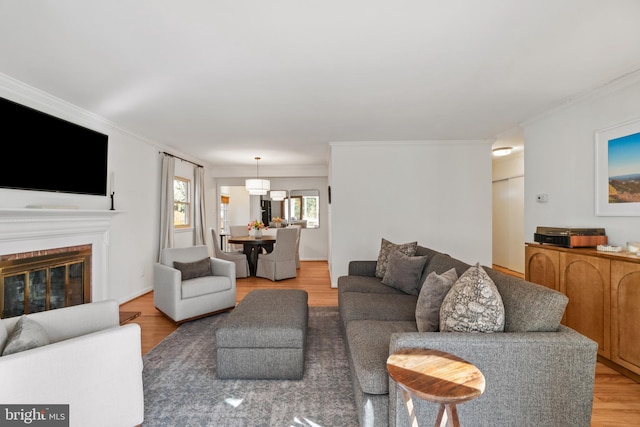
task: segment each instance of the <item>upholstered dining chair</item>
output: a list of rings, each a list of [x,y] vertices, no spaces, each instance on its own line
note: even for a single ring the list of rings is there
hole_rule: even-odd
[[[154,264],[154,304],[157,310],[177,324],[225,311],[232,309],[236,306],[236,265],[231,261],[210,257],[208,247],[203,245],[183,248],[169,248],[161,250],[160,262]]]
[[[297,230],[296,247],[295,255],[296,263],[296,268],[299,269],[300,267],[300,263],[299,248],[300,244],[301,228],[303,228],[299,225],[291,225],[287,228],[294,228]]]
[[[247,225],[233,225],[229,227],[230,233],[232,237],[236,237],[249,236],[249,231],[247,227]],[[234,250],[238,251],[242,251],[243,249],[243,245],[233,244],[229,244],[229,247]]]
[[[267,254],[259,254],[257,267],[256,276],[266,278],[275,281],[290,278],[295,278],[297,274],[296,269],[296,260],[295,256],[296,248],[296,242],[298,231],[293,228],[278,228],[276,235],[276,241],[273,251]]]
[[[222,259],[234,262],[236,266],[236,278],[245,278],[249,276],[249,264],[246,256],[244,253],[236,251],[236,252],[223,252],[219,246],[217,233],[214,228],[210,229],[212,237],[214,252],[214,258]]]

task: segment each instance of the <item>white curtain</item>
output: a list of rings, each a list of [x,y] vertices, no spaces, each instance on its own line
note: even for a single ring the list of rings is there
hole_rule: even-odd
[[[158,261],[163,248],[172,248],[174,244],[174,203],[173,185],[175,169],[175,157],[165,154],[162,161],[161,184],[160,228],[160,251],[158,255]]]
[[[206,245],[205,220],[205,173],[204,168],[200,166],[196,166],[195,171],[194,200],[194,245]]]

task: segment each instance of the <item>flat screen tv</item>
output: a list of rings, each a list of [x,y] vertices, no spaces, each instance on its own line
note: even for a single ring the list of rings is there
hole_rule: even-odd
[[[101,133],[64,120],[0,97],[0,126],[4,135],[0,150],[0,156],[3,161],[0,170],[0,188],[68,193],[106,196],[107,189],[108,136]]]

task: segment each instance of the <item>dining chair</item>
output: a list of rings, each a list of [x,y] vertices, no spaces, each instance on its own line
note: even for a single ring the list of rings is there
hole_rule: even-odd
[[[294,228],[297,230],[296,247],[295,255],[296,257],[296,268],[299,269],[300,267],[300,260],[299,251],[301,232],[301,228],[303,228],[299,225],[291,225],[287,228]]]
[[[275,281],[290,278],[294,278],[297,276],[296,267],[296,259],[295,255],[296,249],[296,242],[298,231],[293,228],[279,228],[276,234],[276,240],[273,251],[267,254],[259,254],[257,267],[256,276],[266,278]]]
[[[211,232],[214,250],[214,257],[234,262],[236,266],[236,278],[245,278],[249,276],[249,266],[248,261],[246,256],[243,252],[239,251],[233,252],[223,252],[219,246],[217,234],[214,228],[210,228]]]
[[[236,237],[249,236],[249,231],[247,227],[247,225],[233,225],[228,229],[230,229],[230,233],[232,237]],[[243,245],[234,244],[229,244],[230,248],[236,251],[240,251],[240,253],[243,249]]]

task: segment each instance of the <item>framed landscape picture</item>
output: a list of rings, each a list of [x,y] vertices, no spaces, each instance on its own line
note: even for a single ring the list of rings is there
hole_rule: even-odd
[[[595,177],[595,187],[596,216],[640,216],[640,120],[632,121],[597,131],[595,135],[595,160],[596,164]]]

